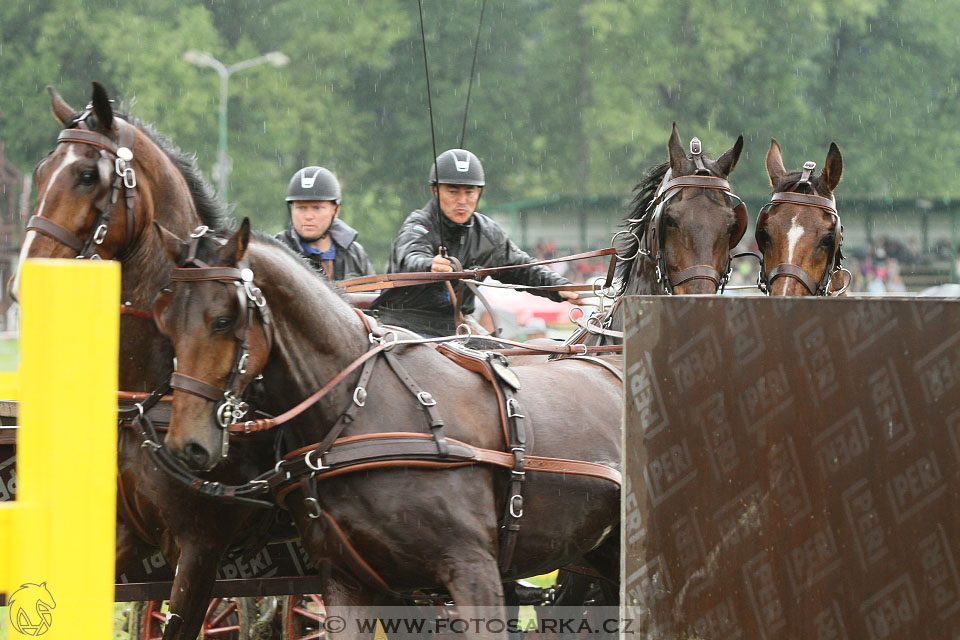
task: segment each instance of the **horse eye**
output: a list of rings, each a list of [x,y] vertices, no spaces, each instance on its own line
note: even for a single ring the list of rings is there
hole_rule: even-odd
[[[82,185],[89,186],[97,183],[99,177],[97,172],[89,169],[81,171],[78,177],[78,182]]]
[[[831,234],[824,237],[820,240],[820,246],[825,249],[829,250],[833,248],[834,242],[834,236]]]
[[[758,245],[766,245],[769,241],[769,235],[765,228],[759,228],[756,232],[756,238]]]
[[[678,220],[665,212],[663,215],[663,223],[668,227],[676,229],[680,227]]]
[[[213,324],[213,328],[215,332],[222,332],[228,330],[233,324],[234,319],[230,316],[220,316],[215,319]]]

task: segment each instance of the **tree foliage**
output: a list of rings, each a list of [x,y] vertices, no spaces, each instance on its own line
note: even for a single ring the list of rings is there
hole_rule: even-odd
[[[810,158],[820,163],[831,140],[838,142],[845,159],[843,195],[948,198],[960,191],[953,167],[960,159],[957,119],[960,4],[938,0],[807,0],[718,0],[488,0],[466,130],[466,144],[484,160],[488,175],[487,200],[498,202],[553,195],[627,195],[646,167],[663,160],[671,122],[677,121],[684,137],[699,136],[714,156],[731,145],[741,131],[748,142],[732,183],[743,196],[758,196],[768,190],[762,161],[771,137],[777,137],[792,169]],[[27,172],[51,148],[57,131],[42,87],[53,84],[74,107],[87,102],[91,80],[99,80],[135,114],[198,156],[207,173],[216,159],[219,88],[217,74],[183,61],[186,49],[206,50],[228,65],[278,49],[292,59],[287,67],[258,66],[231,77],[229,107],[230,199],[238,214],[251,216],[259,227],[277,231],[287,220],[282,198],[288,177],[303,164],[323,164],[338,173],[345,191],[344,218],[356,227],[380,267],[395,229],[407,212],[427,200],[426,177],[433,149],[416,0],[351,0],[337,3],[296,0],[159,0],[121,3],[114,0],[34,0],[0,3],[0,135],[9,158]],[[437,151],[459,145],[481,0],[423,0]]]

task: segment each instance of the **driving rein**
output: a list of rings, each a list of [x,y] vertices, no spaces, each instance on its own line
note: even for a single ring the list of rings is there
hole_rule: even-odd
[[[770,201],[759,211],[756,228],[760,228],[762,219],[769,214],[770,209],[780,204],[792,204],[820,209],[830,215],[833,225],[833,252],[826,262],[823,273],[816,283],[802,267],[791,263],[780,263],[768,272],[761,254],[758,287],[764,294],[768,294],[774,280],[780,277],[791,277],[797,280],[814,296],[840,295],[846,291],[848,283],[844,284],[843,288],[834,292],[829,292],[830,280],[834,272],[843,271],[850,273],[841,267],[842,257],[841,247],[843,242],[842,225],[832,193],[829,198],[812,194],[790,192],[774,192]],[[813,189],[810,179],[811,174],[816,165],[813,161],[804,162],[802,176],[793,188],[795,189],[805,185]]]

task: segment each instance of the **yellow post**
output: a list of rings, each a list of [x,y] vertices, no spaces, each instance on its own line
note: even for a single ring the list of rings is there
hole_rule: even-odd
[[[113,621],[116,473],[116,403],[120,284],[120,265],[112,262],[65,260],[27,260],[21,278],[21,300],[20,429],[17,446],[17,501],[0,504],[0,590],[5,591],[9,606],[9,638],[40,637],[51,640],[84,638],[106,640],[113,638]]]

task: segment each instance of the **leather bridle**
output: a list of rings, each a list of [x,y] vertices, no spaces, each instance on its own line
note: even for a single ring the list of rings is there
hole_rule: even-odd
[[[96,163],[102,190],[93,205],[98,213],[85,239],[47,218],[34,215],[29,219],[25,231],[32,230],[47,236],[76,252],[79,259],[103,259],[97,250],[107,236],[111,212],[122,192],[126,210],[125,247],[133,242],[135,189],[137,185],[136,173],[131,164],[133,159],[134,127],[117,116],[113,120],[118,142],[114,142],[110,137],[90,129],[86,121],[92,113],[89,106],[76,120],[73,127],[61,131],[57,140],[57,144],[87,144],[99,149],[100,157]]]
[[[674,288],[694,279],[706,279],[714,282],[718,292],[722,292],[730,277],[732,256],[728,255],[725,271],[721,274],[712,265],[702,264],[684,268],[671,278],[665,257],[662,215],[670,201],[684,188],[700,188],[717,190],[725,193],[736,201],[733,210],[737,218],[738,230],[731,238],[729,245],[730,251],[737,245],[746,231],[747,221],[747,211],[743,200],[731,191],[729,183],[726,179],[713,176],[703,163],[701,141],[695,137],[691,141],[691,156],[697,167],[695,174],[672,177],[672,170],[668,168],[654,197],[643,216],[626,221],[635,225],[646,224],[640,239],[633,230],[617,232],[614,239],[623,232],[637,237],[637,253],[631,258],[618,257],[621,261],[641,257],[654,262],[656,279],[664,294],[673,295]]]
[[[829,291],[830,281],[833,274],[839,271],[847,271],[841,267],[842,257],[842,226],[833,195],[826,197],[810,194],[791,192],[775,192],[770,201],[758,212],[757,229],[761,229],[761,222],[773,207],[782,204],[792,204],[820,209],[830,215],[833,225],[831,233],[833,237],[833,252],[826,262],[820,281],[814,281],[804,269],[792,263],[780,263],[767,273],[762,252],[760,258],[760,268],[758,287],[764,294],[768,294],[774,280],[780,277],[792,277],[801,283],[812,296],[840,295],[846,291],[848,283],[841,289],[835,292]],[[806,185],[813,189],[810,179],[811,173],[816,166],[816,162],[808,161],[803,166],[801,177],[793,189]]]
[[[187,282],[216,281],[235,288],[240,310],[234,330],[237,345],[236,354],[225,389],[196,378],[177,372],[171,374],[170,387],[213,402],[216,422],[223,432],[221,454],[224,459],[228,456],[230,426],[238,422],[246,416],[249,408],[242,398],[242,390],[237,389],[239,376],[247,372],[246,365],[249,358],[248,332],[252,323],[254,313],[258,313],[266,343],[266,353],[270,352],[273,342],[273,327],[268,306],[260,289],[253,284],[254,275],[243,259],[234,267],[213,267],[195,256],[200,239],[209,231],[206,226],[200,226],[192,234],[187,257],[182,266],[173,270],[171,282]],[[166,289],[154,304],[154,314],[160,331],[166,335],[166,330],[160,319],[172,295],[172,290]]]

